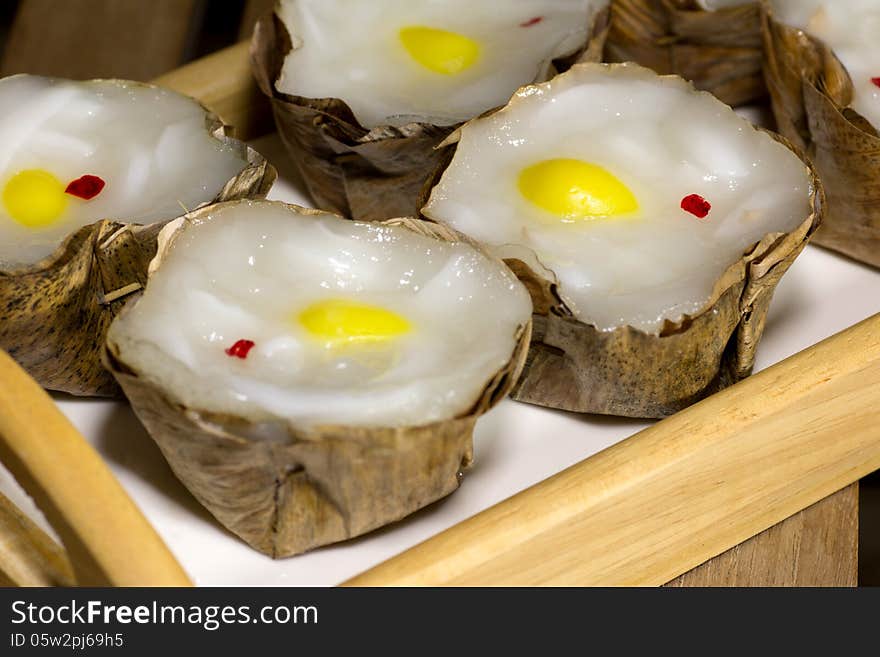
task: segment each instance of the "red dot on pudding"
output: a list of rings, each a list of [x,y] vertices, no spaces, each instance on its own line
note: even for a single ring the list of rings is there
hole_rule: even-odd
[[[99,194],[103,189],[105,185],[105,181],[98,176],[86,174],[70,182],[65,189],[65,193],[75,196],[84,200],[90,200]]]
[[[880,87],[880,77],[873,77],[872,76],[871,81],[875,86]]]
[[[543,16],[537,16],[521,23],[520,22],[520,27],[530,27],[539,23],[543,20]]]
[[[681,208],[700,219],[705,218],[709,213],[711,209],[711,204],[701,196],[697,194],[692,194],[683,198],[681,202]]]
[[[256,345],[252,340],[239,339],[229,348],[225,349],[225,353],[231,357],[236,357],[242,359],[246,359],[250,350]]]

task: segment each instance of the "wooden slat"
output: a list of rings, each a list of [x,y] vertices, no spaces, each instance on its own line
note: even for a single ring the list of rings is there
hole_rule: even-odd
[[[0,460],[42,511],[63,542],[79,584],[98,586],[185,586],[190,584],[189,579],[156,532],[143,516],[113,476],[98,454],[75,429],[50,398],[8,355],[0,350]]]
[[[353,585],[483,585],[490,584],[545,585],[662,585],[855,481],[880,467],[880,316],[875,316],[730,388],[530,488],[349,581]]]
[[[191,38],[197,0],[37,0],[22,0],[8,39],[0,68],[2,75],[25,72],[79,79],[101,77],[114,77],[139,80],[147,80],[180,65]]]
[[[738,586],[821,586],[854,587],[858,582],[858,537],[859,485],[853,484],[815,504],[677,578],[666,585],[675,587]]]
[[[76,584],[72,567],[63,549],[29,518],[25,515],[5,496],[0,493],[0,586],[70,586]]]
[[[271,131],[274,127],[269,101],[258,89],[252,75],[248,51],[249,42],[243,41],[199,60],[152,80],[157,84],[176,90],[196,98],[218,115],[228,124],[235,127],[235,135],[242,139],[251,139]]]

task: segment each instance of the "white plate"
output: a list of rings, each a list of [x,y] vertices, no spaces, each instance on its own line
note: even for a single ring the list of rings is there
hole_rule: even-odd
[[[198,585],[333,585],[361,572],[533,484],[647,427],[645,422],[558,412],[507,400],[479,421],[475,435],[475,463],[456,493],[405,520],[357,539],[277,562],[254,551],[217,524],[174,477],[160,453],[125,403],[87,400],[56,396],[59,406],[105,458],[110,467]],[[757,369],[762,369],[880,311],[880,272],[809,245],[779,284],[758,354]],[[303,204],[309,204],[296,175],[284,166],[288,159],[274,134],[253,144],[281,169],[281,177],[268,197]],[[6,472],[0,469],[0,490],[46,526],[38,512]]]

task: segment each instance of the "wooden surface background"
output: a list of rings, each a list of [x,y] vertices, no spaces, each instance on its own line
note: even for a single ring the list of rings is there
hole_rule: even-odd
[[[273,0],[4,0],[0,21],[6,19],[6,41],[0,66],[0,75],[23,72],[72,78],[115,77],[146,81],[194,59],[248,37],[257,18],[273,6]]]
[[[66,0],[6,0],[0,8],[0,75],[25,72],[76,78],[109,77],[149,80],[240,39],[247,39],[257,17],[271,8],[272,0]],[[669,585],[831,584],[850,585],[855,584],[859,525],[858,484],[854,484],[672,581]],[[252,134],[267,118],[254,114],[253,96],[212,83],[210,79],[198,80],[204,71],[196,66],[187,75],[159,78],[163,82],[199,96],[222,115],[231,114]],[[872,550],[862,565],[864,583],[880,584],[880,546],[880,478],[873,477],[861,496],[870,502],[862,511],[862,542]],[[245,84],[249,69],[243,60],[230,67],[235,88]]]

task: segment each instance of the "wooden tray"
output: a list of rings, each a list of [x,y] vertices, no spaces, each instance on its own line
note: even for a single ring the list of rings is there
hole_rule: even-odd
[[[880,314],[880,272],[809,246],[780,284],[759,354],[760,374],[673,417],[653,425],[622,419],[577,416],[506,401],[477,425],[476,464],[456,494],[402,522],[362,538],[276,563],[254,552],[219,527],[174,478],[154,446],[124,403],[56,398],[62,410],[97,449],[196,583],[204,584],[476,584],[663,584],[880,468]],[[244,45],[237,46],[162,77],[157,81],[195,96],[252,137],[269,128],[265,104],[253,88]],[[306,197],[276,137],[270,134],[253,142],[282,172],[271,197],[305,204]],[[10,478],[0,471],[0,490],[45,526],[45,522]],[[854,501],[853,488],[823,503],[844,509],[851,524]],[[853,561],[843,562],[837,584],[853,581]]]

